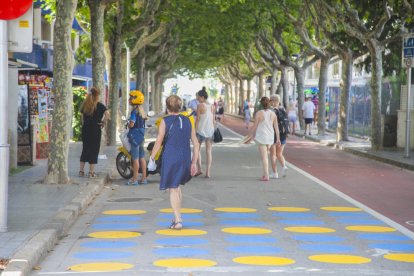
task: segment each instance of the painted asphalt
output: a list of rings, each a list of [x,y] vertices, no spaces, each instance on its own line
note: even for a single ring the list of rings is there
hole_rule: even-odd
[[[255,145],[239,145],[240,137],[223,128],[224,141],[213,148],[214,161],[211,179],[196,177],[183,188],[183,214],[184,230],[168,230],[172,215],[167,194],[158,190],[159,176],[151,177],[148,185],[138,186],[126,186],[120,178],[114,179],[113,184],[107,187],[71,229],[67,237],[61,241],[32,275],[61,275],[73,273],[77,275],[154,275],[159,274],[186,275],[237,274],[250,275],[275,273],[294,275],[314,274],[363,275],[411,275],[414,270],[414,240],[402,232],[398,224],[390,222],[387,218],[336,190],[326,188],[330,184],[312,177],[296,166],[290,165],[287,177],[266,182],[259,181],[261,174],[258,149]]]

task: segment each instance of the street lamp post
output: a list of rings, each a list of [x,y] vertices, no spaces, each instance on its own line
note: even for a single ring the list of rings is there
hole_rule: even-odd
[[[7,105],[8,101],[7,99],[8,91],[8,58],[7,45],[8,41],[7,32],[7,21],[0,20],[0,118],[2,118],[0,124],[0,232],[7,232],[8,192],[8,184],[9,162],[8,126],[8,109]]]

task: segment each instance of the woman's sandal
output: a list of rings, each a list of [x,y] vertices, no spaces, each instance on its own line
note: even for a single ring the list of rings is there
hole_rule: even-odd
[[[198,173],[195,173],[194,177],[196,177],[204,173],[200,171],[196,172]]]
[[[269,177],[263,176],[262,177],[260,180],[261,181],[269,181]]]
[[[98,175],[94,172],[89,172],[88,176],[90,177],[88,178],[96,178],[97,176]]]
[[[79,177],[84,177],[85,175],[84,171],[79,171],[79,175],[78,173]]]
[[[176,221],[178,222],[172,221],[171,225],[170,225],[169,229],[180,230],[183,228],[182,221]]]

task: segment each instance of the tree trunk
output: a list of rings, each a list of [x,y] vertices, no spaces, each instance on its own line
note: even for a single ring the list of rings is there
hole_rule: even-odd
[[[101,94],[101,101],[105,96],[105,83],[104,79],[105,69],[104,37],[104,15],[105,5],[101,4],[101,0],[88,0],[89,7],[90,11],[91,23],[91,41],[92,47],[91,51],[92,55],[92,70],[93,86],[99,90]]]
[[[250,99],[251,97],[251,84],[252,80],[250,79],[248,79],[247,82],[247,99]]]
[[[304,101],[304,70],[300,67],[296,67],[298,68],[294,68],[296,81],[297,86],[296,90],[298,101],[298,107],[299,121],[301,129],[305,129],[304,119],[302,109]]]
[[[243,79],[239,79],[239,97],[238,106],[241,107],[243,106],[243,102],[245,99],[244,81]],[[240,107],[240,111],[242,110]],[[241,115],[241,112],[240,113]]]
[[[342,55],[342,76],[341,93],[339,111],[339,115],[337,127],[337,142],[345,141],[349,141],[348,134],[348,124],[349,102],[349,96],[352,83],[353,59],[353,53],[349,48],[348,52]]]
[[[289,82],[287,74],[287,68],[285,67],[284,66],[282,70],[279,71],[281,72],[280,79],[280,83],[282,86],[282,94],[280,94],[281,98],[281,102],[285,108],[287,108],[289,99],[288,90]]]
[[[288,78],[287,69],[288,68],[284,67],[281,72],[281,81],[283,89],[283,93],[282,102],[284,107],[287,108],[289,99],[288,92],[289,82]]]
[[[144,76],[145,59],[145,55],[143,49],[141,49],[137,55],[136,58],[138,69],[137,67],[136,78],[136,89],[140,90],[142,93]]]
[[[276,95],[277,94],[279,95],[281,100],[283,99],[283,89],[282,82],[283,81],[279,80],[276,91]],[[282,104],[282,101],[281,102]]]
[[[371,90],[371,144],[373,150],[378,150],[382,148],[382,142],[381,119],[381,88],[382,80],[382,53],[383,51],[376,41],[371,41],[367,45],[370,52],[372,67]]]
[[[271,77],[271,89],[269,94],[272,95],[272,94],[276,94],[278,84],[277,82],[277,78],[278,70],[277,68],[273,68],[272,74]],[[266,97],[266,92],[265,95]]]
[[[144,109],[147,114],[149,110],[149,84],[149,71],[145,68],[144,67],[143,74],[143,80],[142,91],[144,95],[145,98],[144,103]]]
[[[72,24],[77,4],[77,0],[56,0],[56,18],[54,26],[54,61],[53,65],[54,81],[55,105],[53,115],[53,125],[51,130],[50,145],[50,151],[48,159],[47,173],[44,180],[45,184],[69,184],[68,167],[69,136],[72,120],[72,107],[73,103],[72,88],[72,80],[73,56],[71,46],[71,38]]]
[[[235,83],[234,92],[234,106],[235,114],[241,115],[241,111],[242,111],[240,106],[239,105],[239,81],[236,79],[234,83]]]
[[[325,135],[326,127],[325,112],[326,108],[324,103],[325,103],[326,94],[328,79],[328,70],[329,62],[330,58],[325,57],[321,57],[321,63],[319,81],[319,87],[318,102],[319,100],[317,120],[318,132],[319,135]]]
[[[264,90],[264,80],[263,73],[259,73],[258,78],[258,94],[257,98],[259,98],[259,100],[262,96],[263,97],[265,91]]]
[[[151,70],[150,73],[151,92],[150,97],[151,107],[148,109],[154,111],[155,101],[156,97],[155,96],[155,74],[154,70]]]
[[[127,106],[127,100],[129,93],[129,91],[127,91],[127,82],[129,82],[129,76],[127,76],[127,71],[126,69],[122,69],[121,71],[122,77],[121,76],[122,81],[121,98],[121,102],[120,109],[121,107],[120,113],[124,115],[126,114]],[[126,68],[127,64],[126,53],[126,51],[124,55],[122,55],[122,68]]]
[[[121,68],[122,60],[121,62],[122,46],[122,24],[124,13],[124,0],[120,0],[118,3],[118,13],[116,19],[116,28],[111,38],[108,42],[111,56],[110,63],[110,72],[109,103],[108,107],[110,111],[111,118],[108,123],[106,128],[107,134],[107,144],[111,146],[116,144],[117,123],[117,119],[119,107],[119,84],[121,80]]]

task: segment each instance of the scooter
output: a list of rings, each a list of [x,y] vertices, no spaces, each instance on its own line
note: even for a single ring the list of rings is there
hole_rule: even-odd
[[[116,158],[116,167],[119,173],[123,178],[128,179],[132,178],[133,172],[130,152],[123,145],[117,148],[119,152]],[[149,171],[147,168],[147,175],[152,175],[160,173],[161,162],[162,158],[162,150],[161,148],[155,157],[155,162],[157,166],[157,169],[153,171]],[[193,128],[194,126],[194,116],[192,116],[191,110],[180,112],[181,115],[187,116],[190,120]],[[147,151],[148,151],[150,155],[154,146],[155,142],[150,142],[147,147]],[[122,121],[126,123],[124,125],[126,131],[128,128],[129,120],[127,120],[125,116],[122,116]],[[156,120],[155,125],[158,127],[163,117],[161,117]],[[153,113],[149,113],[148,116],[153,116]],[[140,166],[139,173],[143,172],[142,171]],[[147,163],[148,165],[148,160]]]
[[[133,171],[131,159],[131,155],[127,149],[124,145],[121,145],[118,149],[119,152],[116,158],[116,167],[118,172],[122,177],[126,179],[130,179],[133,175]],[[126,123],[124,123],[124,128],[126,132],[128,129],[129,120],[127,120],[125,116],[122,116],[122,121]],[[150,154],[155,143],[156,142],[150,142],[148,146],[147,145],[147,150]],[[147,175],[151,175],[159,173],[158,169],[154,171],[148,171],[148,168],[147,170]],[[158,164],[161,160],[158,154],[155,161],[159,168]],[[142,173],[141,167],[140,166],[139,173]],[[122,143],[126,142],[128,141],[122,141],[124,142]]]

